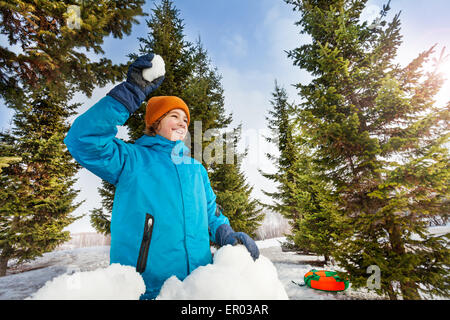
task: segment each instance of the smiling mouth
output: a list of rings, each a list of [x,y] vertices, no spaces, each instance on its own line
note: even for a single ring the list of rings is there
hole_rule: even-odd
[[[182,129],[173,129],[173,131],[181,135],[184,135],[185,131]]]

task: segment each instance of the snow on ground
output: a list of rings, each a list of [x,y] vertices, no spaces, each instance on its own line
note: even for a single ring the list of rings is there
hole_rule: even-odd
[[[55,251],[47,253],[31,262],[19,265],[12,261],[8,267],[7,276],[0,278],[0,300],[20,300],[30,298],[52,280],[78,274],[78,281],[89,281],[90,271],[101,269],[106,272],[109,267],[109,246],[90,247]],[[381,299],[376,294],[363,289],[354,290],[350,287],[343,292],[331,293],[315,290],[305,286],[300,286],[292,282],[303,283],[303,275],[312,269],[323,269],[338,270],[337,266],[329,265],[323,266],[323,259],[317,256],[303,255],[292,252],[284,252],[280,244],[286,241],[285,237],[256,241],[262,256],[270,260],[270,264],[276,268],[277,276],[290,300],[303,300],[312,299],[316,300],[353,299]],[[430,233],[437,235],[449,233],[450,225],[442,226],[429,228]],[[165,291],[165,298],[183,299],[182,293],[172,296]],[[180,288],[184,283],[172,279],[171,282]],[[133,296],[122,297],[117,299],[133,298]],[[214,268],[206,265],[203,269]],[[213,252],[218,255],[220,250]],[[70,284],[75,282],[65,281]]]
[[[260,254],[269,258],[277,269],[279,279],[283,285],[287,293],[290,300],[363,300],[369,300],[382,299],[378,295],[365,289],[352,290],[350,283],[349,288],[342,292],[328,292],[312,289],[306,286],[300,286],[297,284],[303,284],[303,278],[306,273],[312,269],[318,269],[337,270],[344,271],[334,265],[323,265],[324,261],[322,257],[311,255],[303,255],[292,252],[283,252],[280,245],[264,248],[260,248]],[[284,238],[272,239],[275,240],[281,240]]]
[[[277,270],[269,259],[262,256],[254,262],[244,245],[234,246],[229,245],[221,248],[214,255],[213,264],[202,266],[193,271],[187,278],[181,281],[174,276],[168,279],[164,285],[157,299],[170,300],[202,300],[206,299],[215,300],[227,300],[266,299],[264,300],[289,299],[282,284],[278,279]],[[31,297],[32,299],[59,300],[75,300],[79,299],[88,300],[123,300],[127,299],[136,300],[145,292],[145,285],[141,276],[130,266],[122,266],[118,264],[114,264],[105,268],[99,268],[93,271],[81,271],[70,274],[66,273],[56,277],[49,281]]]
[[[75,273],[83,273],[96,270],[100,268],[107,269],[109,265],[109,246],[100,246],[68,250],[56,251],[45,254],[32,262],[17,266],[10,266],[9,275],[0,278],[0,300],[19,300],[28,298],[34,294],[49,281],[64,275],[71,275]],[[342,299],[378,299],[377,295],[359,291],[352,291],[351,287],[344,292],[336,293],[329,293],[312,289],[305,286],[301,287],[291,282],[302,283],[304,274],[310,270],[317,267],[317,263],[322,260],[316,256],[299,255],[293,252],[282,252],[281,245],[285,237],[256,241],[262,256],[267,258],[275,266],[277,275],[289,299],[293,300],[314,299],[319,300]],[[270,276],[266,281],[275,281]],[[171,298],[183,298],[180,296]],[[219,254],[219,250],[214,253]]]
[[[93,247],[81,248],[70,250],[57,251],[46,253],[42,256],[31,262],[20,265],[12,265],[9,271],[13,273],[4,277],[0,277],[0,300],[21,300],[30,296],[44,286],[46,282],[64,274],[72,274],[76,272],[91,271],[101,268],[105,268],[109,266],[109,246],[101,246],[99,247]]]

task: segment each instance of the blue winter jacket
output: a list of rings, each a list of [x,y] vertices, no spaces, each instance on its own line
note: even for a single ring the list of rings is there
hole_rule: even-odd
[[[229,224],[228,219],[217,209],[215,195],[211,187],[207,172],[201,163],[188,156],[189,150],[182,141],[171,141],[159,135],[153,136],[144,135],[133,144],[125,142],[115,137],[117,133],[116,125],[123,125],[130,115],[125,106],[110,96],[106,96],[75,120],[64,141],[73,157],[83,166],[101,178],[115,185],[116,189],[111,220],[111,236],[110,263],[134,266],[141,273],[146,285],[146,292],[141,298],[152,299],[157,296],[164,281],[173,275],[182,280],[197,267],[211,263],[210,240],[214,242],[217,228],[223,224]]]

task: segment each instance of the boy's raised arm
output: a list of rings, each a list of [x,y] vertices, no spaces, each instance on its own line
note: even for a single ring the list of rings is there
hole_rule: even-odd
[[[84,167],[103,179],[113,184],[117,183],[130,155],[129,145],[116,137],[118,125],[123,125],[130,115],[137,110],[146,97],[162,83],[164,76],[158,78],[151,82],[144,79],[142,75],[143,69],[152,67],[153,54],[148,54],[140,57],[128,67],[127,80],[114,87],[107,95],[74,121],[64,141],[69,151],[76,160]]]

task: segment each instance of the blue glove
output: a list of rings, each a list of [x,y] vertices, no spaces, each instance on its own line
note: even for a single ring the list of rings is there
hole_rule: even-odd
[[[123,104],[132,115],[140,106],[143,101],[145,101],[148,95],[159,87],[164,80],[164,76],[158,78],[150,82],[144,79],[142,75],[142,70],[153,66],[151,62],[155,54],[152,53],[141,56],[129,66],[127,74],[127,80],[114,87],[107,95],[111,96]]]
[[[223,224],[219,226],[216,232],[216,243],[221,247],[230,244],[230,245],[243,244],[247,249],[254,260],[258,259],[259,255],[259,250],[254,240],[249,236],[245,233],[241,232],[236,232],[227,224]]]

